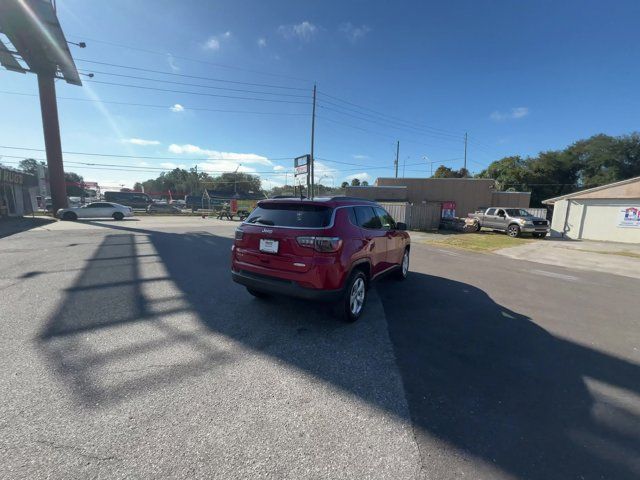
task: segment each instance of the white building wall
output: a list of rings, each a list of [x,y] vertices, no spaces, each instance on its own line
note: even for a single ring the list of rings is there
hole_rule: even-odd
[[[619,212],[622,207],[636,206],[640,208],[640,199],[584,199],[580,200],[572,199],[555,202],[552,223],[552,236],[562,236],[563,231],[566,238],[575,239],[609,241],[640,244],[640,228],[619,227]]]

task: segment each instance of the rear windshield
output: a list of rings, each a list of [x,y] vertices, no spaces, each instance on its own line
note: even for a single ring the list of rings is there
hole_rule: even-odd
[[[245,223],[273,226],[308,228],[319,228],[328,226],[331,220],[332,208],[319,205],[294,204],[278,203],[259,205],[250,215],[247,219]]]

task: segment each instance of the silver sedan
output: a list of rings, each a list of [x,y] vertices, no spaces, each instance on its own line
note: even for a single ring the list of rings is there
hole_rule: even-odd
[[[99,202],[94,202],[78,207],[73,207],[58,210],[57,217],[64,220],[74,220],[88,218],[112,218],[116,220],[122,220],[123,218],[133,216],[133,212],[132,208],[115,203]]]

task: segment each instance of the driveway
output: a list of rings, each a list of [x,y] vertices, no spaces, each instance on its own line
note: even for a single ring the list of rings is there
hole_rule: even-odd
[[[575,241],[550,238],[543,241],[537,241],[515,247],[496,250],[494,253],[515,259],[521,259],[550,265],[554,265],[581,270],[594,271],[607,273],[640,279],[640,245],[589,241]]]
[[[374,286],[362,320],[350,325],[337,322],[323,306],[286,299],[256,300],[228,278],[229,247],[236,223],[196,218],[146,218],[139,221],[58,223],[2,239],[0,251],[0,361],[0,461],[3,478],[227,478],[518,479],[589,478],[634,479],[640,475],[640,326],[635,301],[640,282],[622,277],[541,264],[414,244],[408,281],[383,280]]]

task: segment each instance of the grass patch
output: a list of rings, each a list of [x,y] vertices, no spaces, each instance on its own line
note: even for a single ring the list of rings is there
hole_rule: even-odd
[[[519,246],[532,242],[534,239],[526,238],[512,238],[505,234],[491,232],[471,233],[455,233],[447,232],[446,234],[442,234],[432,238],[422,240],[423,243],[440,246],[458,248],[475,251],[484,252],[488,252],[498,250],[504,248]]]

